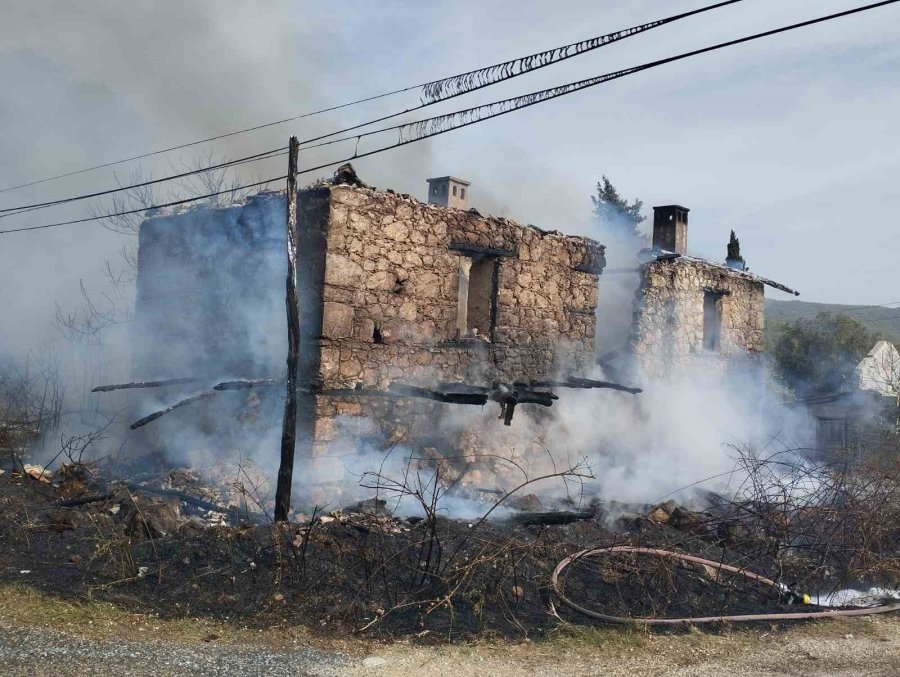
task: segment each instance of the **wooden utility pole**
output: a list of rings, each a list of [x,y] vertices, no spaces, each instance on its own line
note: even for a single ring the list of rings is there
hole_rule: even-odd
[[[297,272],[296,268],[298,232],[297,227],[297,185],[296,181],[298,164],[299,144],[297,137],[292,135],[289,144],[289,153],[287,183],[287,257],[286,304],[288,331],[287,388],[283,420],[280,463],[278,475],[275,502],[275,521],[288,521],[290,505],[296,439],[297,417],[297,389],[299,354],[299,303],[297,291]]]

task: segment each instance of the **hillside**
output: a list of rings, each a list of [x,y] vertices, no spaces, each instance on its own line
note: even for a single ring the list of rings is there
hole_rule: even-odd
[[[765,316],[768,333],[776,333],[784,324],[793,322],[799,319],[814,319],[818,313],[845,314],[857,319],[870,331],[895,342],[900,342],[900,307],[864,307],[848,305],[817,303],[792,300],[776,300],[767,298],[765,302]]]

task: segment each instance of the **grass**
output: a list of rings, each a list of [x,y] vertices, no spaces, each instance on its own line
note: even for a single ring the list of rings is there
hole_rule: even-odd
[[[566,650],[576,650],[588,647],[593,647],[616,653],[641,649],[647,645],[650,635],[646,629],[626,626],[587,626],[567,624],[561,626],[548,636],[548,641],[560,648]]]
[[[664,652],[673,664],[685,667],[716,657],[736,656],[772,641],[771,635],[782,635],[784,640],[805,638],[841,641],[847,635],[887,641],[896,636],[897,618],[855,618],[794,625],[732,627],[714,633],[695,628],[670,632],[656,632],[640,627],[618,626],[583,626],[563,622],[542,640],[531,642],[478,641],[435,647],[437,653],[461,659],[474,656],[482,650],[496,650],[513,657],[533,651],[543,656],[547,651],[600,656],[612,658]],[[203,618],[161,619],[154,615],[125,610],[106,602],[64,600],[21,585],[0,583],[0,621],[14,625],[46,627],[98,640],[163,641],[185,643],[247,644],[277,649],[288,649],[301,645],[359,655],[386,650],[382,644],[355,637],[331,638],[310,635],[304,628],[282,624],[264,629],[252,629],[228,621]],[[401,652],[413,650],[408,640],[395,644],[395,650]]]
[[[202,618],[163,619],[154,615],[125,610],[106,602],[64,600],[22,585],[0,584],[0,620],[17,625],[40,626],[73,633],[93,639],[109,639],[113,638],[175,641],[185,643],[210,642],[230,644],[240,643],[261,644],[275,648],[295,645],[299,643],[332,649],[336,648],[345,649],[321,638],[314,638],[302,627],[280,626],[264,629],[253,629],[225,621]]]

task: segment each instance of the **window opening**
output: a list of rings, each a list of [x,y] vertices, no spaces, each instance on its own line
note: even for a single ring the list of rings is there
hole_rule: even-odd
[[[497,299],[495,276],[497,261],[496,257],[483,256],[479,257],[462,256],[460,260],[458,277],[459,281],[457,331],[460,337],[472,338],[476,336],[490,341],[493,333]]]
[[[719,350],[720,346],[722,317],[722,294],[710,291],[704,292],[703,307],[703,347],[708,350]]]

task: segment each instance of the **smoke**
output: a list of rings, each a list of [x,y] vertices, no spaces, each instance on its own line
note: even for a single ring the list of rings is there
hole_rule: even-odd
[[[336,417],[331,440],[314,459],[297,458],[293,504],[303,511],[315,506],[335,508],[378,495],[400,515],[422,514],[423,502],[441,513],[471,519],[485,512],[497,495],[479,494],[478,489],[505,491],[539,477],[556,475],[585,461],[595,477],[591,480],[553,478],[528,486],[527,492],[583,504],[594,498],[636,504],[650,503],[671,495],[687,502],[696,491],[728,491],[738,472],[734,449],[768,444],[767,422],[782,426],[769,408],[763,418],[759,371],[737,364],[726,372],[699,367],[664,380],[636,379],[645,392],[637,396],[608,390],[556,390],[559,398],[550,409],[520,404],[510,427],[503,425],[495,402],[482,408],[438,403],[429,435],[459,448],[462,458],[453,462],[456,472],[465,472],[458,493],[448,493],[445,469],[420,454],[425,440],[402,436],[388,449],[379,441],[379,423],[366,417]],[[286,269],[281,231],[285,201],[282,195],[262,195],[239,207],[189,210],[174,216],[158,215],[142,231],[142,277],[138,300],[138,320],[129,344],[120,335],[105,348],[134,350],[134,379],[200,377],[197,386],[93,395],[104,413],[116,412],[117,422],[95,446],[93,454],[126,453],[161,469],[183,465],[197,468],[251,462],[263,477],[274,478],[278,471],[283,390],[279,387],[217,393],[213,398],[178,409],[136,431],[126,431],[126,424],[188,396],[204,392],[218,381],[282,376],[286,351],[283,286]],[[602,277],[600,298],[605,300],[599,324],[616,321],[628,331],[636,281],[630,276]],[[639,238],[605,241],[610,267],[627,261],[635,266]],[[427,385],[446,379],[424,367],[405,377]],[[95,385],[128,375],[103,370],[83,375]],[[263,505],[272,498],[271,485],[259,488],[257,499]],[[476,384],[489,385],[488,371],[470,374]],[[560,379],[572,375],[570,364],[556,364]],[[77,431],[97,422],[87,418],[70,427]],[[576,376],[605,379],[608,375],[601,370]]]

